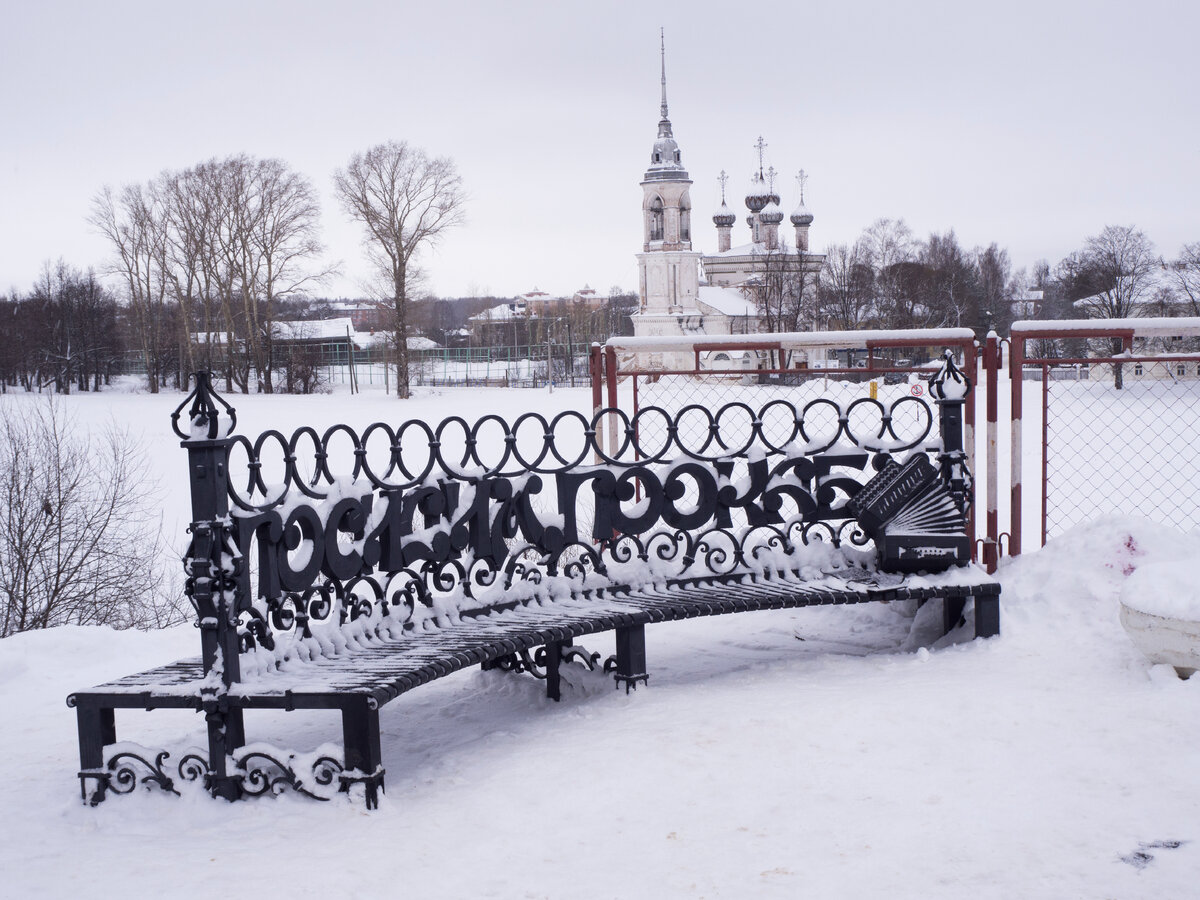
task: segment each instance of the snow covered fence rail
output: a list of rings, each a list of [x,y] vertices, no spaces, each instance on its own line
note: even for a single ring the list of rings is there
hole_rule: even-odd
[[[82,798],[92,804],[145,783],[175,792],[177,781],[201,781],[215,795],[232,799],[290,788],[321,800],[339,791],[359,793],[373,807],[384,784],[378,708],[410,689],[476,663],[544,678],[549,698],[559,699],[563,662],[597,665],[600,657],[572,643],[582,635],[615,631],[616,652],[604,664],[620,687],[647,681],[645,624],[759,609],[913,599],[942,601],[946,629],[956,625],[973,599],[976,636],[999,633],[998,584],[970,564],[966,524],[971,482],[962,443],[962,406],[970,385],[948,358],[930,384],[937,405],[909,396],[890,404],[863,397],[843,408],[829,399],[798,406],[776,398],[757,409],[737,401],[710,412],[705,434],[693,438],[662,408],[520,417],[401,423],[262,434],[253,440],[234,433],[237,418],[204,374],[172,419],[189,457],[193,519],[184,568],[201,635],[201,655],[70,695],[78,713]],[[205,713],[208,749],[186,753],[172,774],[167,754],[116,741],[115,708],[189,708]],[[246,741],[244,712],[256,709],[332,709],[342,716],[343,748],[305,755]]]

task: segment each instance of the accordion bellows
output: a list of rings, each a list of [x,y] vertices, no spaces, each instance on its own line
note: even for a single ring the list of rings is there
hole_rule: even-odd
[[[894,572],[943,571],[954,565],[965,565],[970,559],[970,542],[966,532],[966,519],[939,475],[938,470],[924,454],[915,453],[903,464],[891,461],[849,501],[848,507],[862,528],[876,543],[880,570]]]

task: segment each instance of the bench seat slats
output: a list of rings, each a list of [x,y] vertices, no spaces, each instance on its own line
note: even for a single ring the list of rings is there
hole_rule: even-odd
[[[245,674],[232,693],[258,705],[298,706],[331,702],[327,695],[368,695],[381,705],[418,686],[464,668],[549,643],[562,642],[605,631],[683,619],[756,610],[867,602],[891,597],[918,600],[995,596],[999,586],[981,574],[977,584],[870,590],[857,583],[830,581],[808,583],[792,578],[745,577],[735,580],[708,578],[689,583],[608,590],[566,601],[518,606],[500,615],[476,616],[446,626],[394,639],[380,639],[338,655],[284,663],[277,671]],[[202,667],[200,660],[191,658],[123,678],[75,695],[86,702],[103,696],[109,705],[136,707],[169,698],[174,705],[198,705]],[[310,702],[296,700],[303,694]]]

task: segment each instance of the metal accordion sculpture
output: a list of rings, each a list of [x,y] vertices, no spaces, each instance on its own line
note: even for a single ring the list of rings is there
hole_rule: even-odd
[[[971,556],[965,515],[944,482],[937,467],[923,453],[914,453],[902,464],[891,461],[847,504],[862,528],[875,542],[880,569],[891,572],[940,572],[956,565],[967,565]]]

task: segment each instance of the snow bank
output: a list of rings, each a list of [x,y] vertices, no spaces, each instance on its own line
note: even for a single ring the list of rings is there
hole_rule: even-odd
[[[1001,568],[1002,636],[969,642],[970,626],[935,642],[937,608],[866,604],[696,619],[647,628],[650,685],[626,696],[604,674],[568,670],[562,703],[546,702],[535,679],[476,670],[460,672],[390,703],[380,714],[388,793],[375,814],[345,802],[320,803],[286,795],[232,806],[185,790],[183,798],[140,792],[87,810],[78,801],[75,718],[63,701],[69,691],[196,652],[199,637],[192,627],[142,634],[91,628],[61,629],[0,640],[0,704],[8,737],[0,761],[0,857],[6,896],[64,898],[98,890],[111,896],[205,898],[219,880],[249,894],[271,891],[295,896],[524,897],[776,897],[935,898],[1190,897],[1200,868],[1200,766],[1200,676],[1181,682],[1169,667],[1148,665],[1118,622],[1119,597],[1138,590],[1138,571],[1197,557],[1195,539],[1127,518],[1086,525]],[[400,410],[395,400],[338,396],[337,401],[236,398],[260,427],[286,427],[297,419],[371,421]],[[205,742],[203,717],[186,711],[119,711],[117,737],[180,754]],[[335,714],[264,712],[246,717],[250,740],[307,752],[341,738]],[[424,397],[398,414],[499,411],[509,398],[476,391]],[[150,461],[178,485],[186,475],[177,444],[166,438]],[[157,435],[172,405],[144,395],[129,399]],[[557,392],[541,402],[582,406],[588,395]],[[593,651],[612,653],[611,635],[583,641]]]

